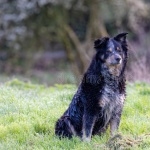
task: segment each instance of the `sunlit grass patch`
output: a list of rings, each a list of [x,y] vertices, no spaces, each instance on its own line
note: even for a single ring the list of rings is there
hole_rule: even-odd
[[[150,96],[150,85],[143,83],[127,84],[127,96],[122,116],[119,132],[122,138],[120,139],[114,139],[113,143],[108,143],[110,138],[108,130],[106,134],[99,136],[93,136],[91,143],[86,143],[82,142],[79,138],[75,137],[71,140],[65,139],[60,140],[59,138],[54,135],[54,128],[56,120],[61,116],[68,106],[71,100],[73,95],[77,89],[75,85],[56,85],[52,87],[48,87],[41,85],[34,85],[30,83],[24,82],[18,80],[14,80],[4,84],[0,86],[1,90],[0,91],[0,149],[5,150],[24,149],[22,150],[31,149],[68,150],[72,149],[79,150],[90,150],[109,149],[110,144],[114,149],[117,147],[125,149],[148,149],[150,146],[150,102],[149,104]]]

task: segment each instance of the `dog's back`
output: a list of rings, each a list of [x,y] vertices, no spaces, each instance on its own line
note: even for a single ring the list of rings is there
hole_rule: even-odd
[[[116,131],[119,125],[122,110],[125,97],[125,80],[124,71],[126,66],[127,56],[127,52],[126,33],[122,33],[113,38],[105,38],[99,39],[95,41],[95,48],[97,52],[92,61],[86,73],[85,74],[76,94],[75,94],[69,107],[60,119],[57,121],[55,129],[55,134],[61,137],[67,137],[71,138],[73,135],[81,137],[84,140],[89,141],[92,135],[96,134],[100,134],[106,130],[110,123],[111,134]]]

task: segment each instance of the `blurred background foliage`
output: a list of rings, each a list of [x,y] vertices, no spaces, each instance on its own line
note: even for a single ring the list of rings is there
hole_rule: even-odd
[[[150,82],[150,24],[150,0],[79,0],[2,0],[0,2],[0,63],[1,81],[6,80],[7,77],[17,76],[21,78],[33,80],[33,81],[47,84],[62,83],[72,83],[79,82],[88,65],[94,53],[93,44],[94,39],[104,36],[111,36],[124,31],[129,33],[129,61],[127,71],[127,77],[128,81],[134,81],[139,80],[147,82]]]

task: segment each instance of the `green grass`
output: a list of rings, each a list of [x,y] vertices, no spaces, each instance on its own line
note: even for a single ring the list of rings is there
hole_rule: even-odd
[[[105,135],[101,136],[93,136],[91,143],[87,143],[81,142],[79,138],[75,137],[70,140],[66,139],[60,140],[54,135],[54,126],[56,121],[62,114],[66,109],[71,100],[71,99],[77,88],[73,85],[56,85],[53,87],[47,87],[40,85],[34,85],[30,83],[26,83],[16,80],[15,80],[5,83],[0,86],[0,150],[88,150],[111,149],[145,149],[150,150],[150,85],[142,83],[136,83],[134,84],[128,83],[127,88],[127,98],[125,104],[120,127],[119,132],[122,137],[109,140],[109,130]]]

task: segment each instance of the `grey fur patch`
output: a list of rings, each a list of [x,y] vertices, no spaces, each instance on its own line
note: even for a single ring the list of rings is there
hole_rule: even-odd
[[[89,136],[86,136],[86,130],[85,132],[84,122],[83,124],[82,131],[83,135],[82,136],[82,140],[86,142],[90,142],[92,134],[93,129],[96,119],[96,117],[95,117],[92,124]]]
[[[116,92],[113,92],[115,91],[108,86],[106,84],[105,87],[103,91],[101,92],[103,93],[101,99],[99,101],[99,106],[103,108],[103,116],[105,120],[105,124],[104,127],[108,124],[112,116],[114,111],[120,112],[118,111],[122,109],[125,98],[125,95],[124,94],[120,94]]]
[[[77,136],[77,134],[74,128],[74,127],[70,122],[70,120],[68,124],[68,125],[71,131],[74,136]]]

